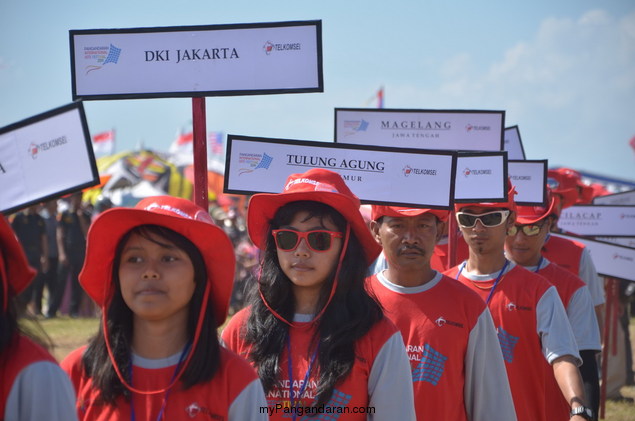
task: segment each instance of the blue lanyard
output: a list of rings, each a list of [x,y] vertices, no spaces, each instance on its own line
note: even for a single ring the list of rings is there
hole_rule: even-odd
[[[183,361],[189,350],[192,343],[188,342],[181,353],[179,360],[172,375],[171,379],[169,383],[170,384],[173,382],[175,377],[178,372]],[[167,404],[167,400],[171,389],[168,389],[165,393],[161,407],[159,413],[157,417],[157,421],[161,421],[163,418],[164,412]],[[130,399],[131,415],[131,421],[135,421],[136,420],[133,401],[133,397],[132,394]],[[130,376],[130,383],[132,386],[132,363],[129,370]]]
[[[500,272],[499,273],[490,291],[486,300],[486,304],[488,305],[494,292],[502,277],[510,261],[506,260],[504,265]],[[462,271],[465,267],[467,263],[468,262],[464,262],[459,269],[455,279],[458,280],[460,275]]]
[[[544,258],[545,257],[541,256],[538,263],[536,268],[534,272],[537,273],[539,272],[541,265],[544,259]]]
[[[292,359],[291,346],[290,335],[290,331],[287,336],[288,365],[289,379],[290,382],[289,387],[289,391],[292,410],[291,415],[293,421],[297,420],[296,419],[295,406],[295,402],[293,394],[293,382]],[[317,353],[319,345],[316,348],[311,356],[309,366],[305,375],[303,383],[299,392],[299,398],[300,400],[307,386],[310,375]]]

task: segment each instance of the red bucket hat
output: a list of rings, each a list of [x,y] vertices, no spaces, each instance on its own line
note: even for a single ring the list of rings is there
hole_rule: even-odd
[[[516,222],[522,225],[533,224],[542,220],[553,214],[557,216],[559,197],[551,193],[550,189],[547,189],[547,206],[517,206],[517,217]]]
[[[8,294],[10,285],[14,294],[18,294],[25,290],[37,273],[34,269],[30,267],[23,249],[12,228],[4,216],[0,216],[0,276],[2,284],[3,294],[3,310],[7,309],[9,299]]]
[[[371,233],[360,212],[360,201],[351,191],[338,173],[324,169],[313,169],[301,174],[293,174],[288,177],[282,192],[277,194],[262,193],[255,195],[249,200],[247,222],[249,237],[255,245],[261,249],[265,248],[265,239],[270,223],[278,209],[289,203],[297,201],[313,201],[323,203],[330,206],[340,213],[348,222],[352,230],[363,247],[368,265],[372,263],[381,252],[381,248],[372,237]]]
[[[113,294],[112,277],[113,264],[115,251],[122,237],[133,228],[143,225],[157,225],[171,229],[189,239],[199,250],[206,266],[209,298],[213,303],[215,320],[220,326],[226,318],[233,284],[235,259],[232,243],[222,229],[214,224],[208,212],[188,200],[169,196],[157,196],[143,199],[133,208],[115,208],[105,211],[96,218],[88,231],[86,257],[79,279],[82,286],[93,300],[102,307],[107,306]]]
[[[421,214],[429,213],[437,217],[441,221],[447,221],[450,212],[446,210],[421,208],[401,207],[378,205],[372,205],[371,219],[376,220],[383,216],[399,217],[414,216],[423,215]]]
[[[508,178],[508,198],[506,202],[491,202],[469,203],[455,203],[454,207],[455,213],[466,207],[475,206],[483,207],[488,208],[500,208],[507,209],[511,211],[516,211],[517,206],[515,202],[514,197],[517,193],[514,186]]]

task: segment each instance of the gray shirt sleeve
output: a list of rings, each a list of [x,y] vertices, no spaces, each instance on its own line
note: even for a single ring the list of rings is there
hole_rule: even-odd
[[[4,419],[15,421],[74,421],[78,420],[75,405],[76,400],[73,387],[66,373],[55,363],[47,361],[39,361],[25,367],[19,374],[11,387],[6,404]]]
[[[580,366],[582,362],[579,355],[577,344],[566,314],[564,307],[554,286],[550,286],[540,299],[537,305],[536,311],[537,325],[537,333],[540,337],[542,346],[542,352],[547,361],[552,364],[555,359],[565,355],[571,355],[577,359],[577,365]]]
[[[579,277],[587,284],[592,300],[594,306],[598,306],[605,303],[605,296],[603,282],[602,278],[598,274],[588,249],[584,248],[581,255],[579,271]]]
[[[466,410],[469,421],[506,420],[513,421],[517,419],[502,353],[491,315],[487,307],[479,317],[476,324],[470,333],[465,359],[465,378],[464,393]]]
[[[388,266],[387,261],[383,252],[384,251],[382,251],[372,264],[369,267],[367,273],[368,276],[371,276],[375,274],[380,273],[386,269],[388,268]]]
[[[260,380],[256,379],[247,386],[234,400],[229,408],[228,421],[267,421],[269,417],[267,410],[267,403],[263,389]]]
[[[383,346],[375,358],[369,377],[368,384],[369,406],[375,408],[375,414],[368,413],[367,420],[374,421],[415,420],[414,402],[411,369],[401,334],[397,331]]]
[[[601,350],[600,334],[597,320],[590,294],[587,287],[583,286],[576,291],[572,296],[566,310],[579,350]]]

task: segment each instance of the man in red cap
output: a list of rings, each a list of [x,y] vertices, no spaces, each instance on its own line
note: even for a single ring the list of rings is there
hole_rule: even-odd
[[[490,420],[494,419],[515,420],[516,416],[502,355],[490,313],[482,299],[468,288],[432,269],[430,263],[435,245],[442,233],[449,212],[442,210],[420,209],[373,205],[371,229],[376,240],[383,248],[388,268],[366,279],[368,286],[382,305],[386,314],[401,331],[411,364],[417,419],[444,420]]]
[[[488,306],[496,326],[518,419],[522,421],[544,420],[548,410],[545,400],[545,371],[541,369],[544,359],[552,366],[554,375],[566,400],[571,406],[571,420],[578,421],[592,418],[591,410],[585,407],[584,387],[577,367],[581,362],[576,343],[563,306],[555,288],[543,277],[528,271],[505,258],[504,247],[508,231],[514,227],[516,206],[514,200],[515,190],[510,182],[507,203],[466,203],[455,205],[457,221],[469,249],[469,257],[466,261],[446,272],[450,277],[457,279],[479,294]]]
[[[599,408],[599,383],[596,353],[601,351],[600,335],[595,314],[588,289],[582,280],[570,272],[545,258],[541,253],[542,247],[550,230],[553,220],[549,217],[558,199],[548,194],[548,206],[518,206],[516,223],[506,241],[507,256],[513,261],[529,270],[545,277],[555,286],[566,310],[578,347],[583,363],[580,369],[584,383],[586,396],[595,415]],[[564,400],[549,366],[545,364],[546,372],[546,396],[548,411],[546,419],[556,421],[566,419],[570,405]]]
[[[602,331],[605,298],[603,281],[599,276],[588,250],[583,243],[556,236],[548,235],[543,246],[542,255],[581,278],[586,284],[590,292],[600,331]],[[558,232],[557,220],[562,210],[577,203],[579,199],[577,173],[572,170],[562,169],[548,171],[548,186],[556,199],[555,205],[551,208],[549,216],[552,218],[551,231]]]

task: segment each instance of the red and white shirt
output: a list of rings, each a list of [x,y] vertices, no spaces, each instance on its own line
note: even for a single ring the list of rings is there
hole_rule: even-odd
[[[43,348],[25,336],[16,334],[9,346],[0,356],[0,419],[20,421],[71,421],[76,420],[74,391],[68,378],[51,355]]]
[[[500,419],[515,420],[516,416],[502,355],[491,315],[484,302],[478,295],[460,283],[437,272],[433,279],[423,285],[415,287],[406,287],[394,284],[384,276],[385,271],[367,278],[367,286],[381,304],[387,317],[391,319],[401,331],[411,364],[411,375],[414,391],[417,420],[471,421]]]
[[[324,408],[324,413],[318,413],[316,420],[415,420],[412,385],[409,364],[401,335],[393,323],[385,318],[374,325],[368,333],[358,340],[355,346],[355,362],[349,374],[336,385],[331,398]],[[289,328],[291,355],[292,380],[288,370],[289,354],[285,348],[279,358],[279,383],[265,396],[270,407],[270,420],[287,420],[292,417],[289,411],[292,406],[305,409],[311,407],[316,397],[318,379],[315,374],[317,370],[312,370],[305,387],[304,380],[315,350],[312,341],[316,326],[310,322],[313,316],[297,314],[295,320],[295,326]],[[234,315],[222,333],[222,338],[226,346],[243,356],[248,356],[250,346],[244,342],[242,332],[249,315],[249,307]],[[293,413],[301,420],[303,414],[297,411]]]
[[[566,311],[579,350],[601,350],[600,334],[597,321],[590,294],[586,285],[581,279],[569,271],[543,258],[539,266],[525,267],[529,271],[538,273],[550,281],[556,288]],[[564,397],[553,374],[553,368],[545,362],[546,389],[545,394],[548,411],[546,421],[560,421],[569,419],[570,406]]]
[[[517,416],[519,421],[541,420],[545,419],[547,409],[545,399],[545,370],[541,369],[545,360],[550,364],[556,359],[565,355],[572,355],[581,363],[576,342],[561,301],[555,288],[543,277],[529,271],[510,261],[507,269],[501,274],[501,278],[491,297],[488,305],[498,332],[499,341],[505,362]],[[500,273],[481,275],[471,273],[464,269],[465,262],[445,272],[449,276],[455,278],[479,294],[485,301]]]
[[[221,347],[219,367],[211,381],[195,385],[184,391],[178,382],[166,393],[147,395],[133,393],[131,402],[122,397],[117,398],[115,405],[99,403],[99,392],[93,385],[92,378],[86,377],[81,360],[85,346],[70,353],[61,364],[71,379],[77,393],[77,412],[81,421],[101,421],[130,420],[133,411],[136,420],[156,420],[165,401],[163,420],[223,420],[227,421],[258,420],[267,420],[266,412],[263,414],[259,407],[267,408],[262,386],[255,372],[247,362],[227,349]],[[133,367],[132,371],[133,387],[143,390],[155,390],[170,383],[181,356],[180,353],[163,359],[152,360],[133,355]]]

